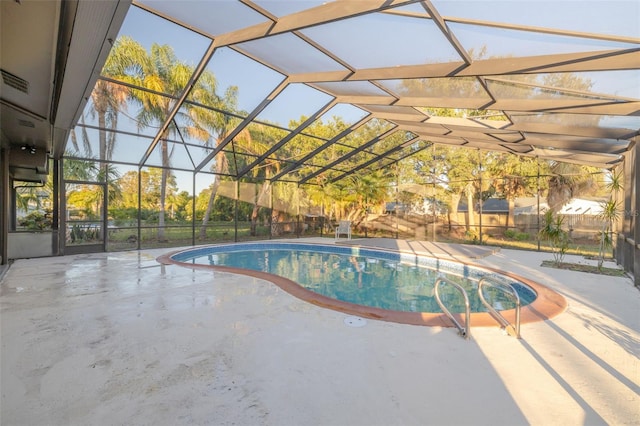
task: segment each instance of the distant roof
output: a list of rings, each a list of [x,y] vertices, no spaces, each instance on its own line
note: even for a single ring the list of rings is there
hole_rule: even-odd
[[[558,213],[561,214],[576,214],[597,215],[602,212],[602,207],[599,201],[574,198],[564,206]],[[533,197],[523,197],[515,200],[514,214],[538,214],[538,209],[537,199]],[[482,210],[485,213],[508,213],[508,199],[490,198],[483,203]],[[468,212],[466,200],[461,200],[458,206],[458,212]],[[546,212],[549,208],[547,203],[541,199],[540,204],[540,213]]]
[[[508,200],[504,199],[494,198],[489,198],[483,203],[482,208],[483,213],[508,213]],[[466,200],[461,200],[458,206],[458,212],[467,212],[468,208]]]
[[[558,212],[561,214],[577,214],[596,215],[601,214],[603,210],[601,202],[589,200],[581,199],[572,199],[569,203],[562,207],[562,209]]]
[[[599,215],[602,211],[601,201],[580,199],[574,198],[565,205],[562,208],[558,213],[568,215]],[[537,214],[538,210],[537,204],[526,206],[514,208],[514,215],[523,214]],[[546,212],[549,208],[548,203],[540,201],[540,213]]]

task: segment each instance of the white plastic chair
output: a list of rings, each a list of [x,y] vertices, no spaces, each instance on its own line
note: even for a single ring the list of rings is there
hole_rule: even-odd
[[[338,225],[335,229],[335,240],[339,239],[340,235],[346,235],[349,240],[351,239],[351,221],[345,220],[340,220]]]

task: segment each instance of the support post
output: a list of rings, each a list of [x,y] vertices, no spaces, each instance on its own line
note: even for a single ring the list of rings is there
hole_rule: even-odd
[[[640,287],[640,228],[638,225],[638,221],[640,213],[640,195],[637,190],[640,190],[640,165],[638,162],[638,144],[637,140],[632,152],[631,172],[634,177],[628,186],[629,186],[628,192],[632,198],[631,207],[628,213],[631,220],[632,240],[633,246],[632,250],[633,256],[633,266],[634,284],[636,287]]]
[[[61,205],[60,200],[61,191],[60,191],[62,179],[61,174],[61,159],[52,159],[51,164],[53,165],[51,173],[53,174],[52,213],[52,253],[55,255],[59,255],[63,252],[61,248],[63,243],[66,239],[66,226],[61,227],[60,216],[61,211],[60,208]]]
[[[396,227],[395,238],[398,239],[399,237],[399,211],[398,206],[399,198],[398,200],[399,194],[399,174],[398,165],[397,162],[395,167],[396,171],[396,190],[395,192],[396,194],[394,207],[396,223]]]
[[[238,202],[240,195],[239,180],[236,179],[235,182],[236,189],[235,193],[234,206],[234,242],[238,242],[238,214],[239,204]]]
[[[0,148],[0,265],[4,265],[8,263],[8,247],[9,213],[10,200],[9,196],[10,192],[9,165],[9,150],[4,148]]]
[[[540,227],[540,165],[540,161],[538,157],[536,157],[537,170],[536,183],[537,187],[536,188],[537,215],[536,237],[537,243],[537,250],[540,251],[541,249],[541,244],[539,235]]]
[[[483,207],[482,184],[482,159],[481,152],[482,151],[478,150],[479,172],[479,190],[480,194],[479,207],[479,242],[481,246],[483,243],[483,227],[482,223],[483,211]]]
[[[138,198],[137,221],[137,237],[136,246],[137,250],[141,250],[141,208],[142,190],[141,177],[142,167],[138,166]]]
[[[192,226],[192,245],[195,246],[196,236],[196,176],[197,174],[194,170],[193,175],[192,182],[192,215],[191,213],[192,218],[191,220]]]

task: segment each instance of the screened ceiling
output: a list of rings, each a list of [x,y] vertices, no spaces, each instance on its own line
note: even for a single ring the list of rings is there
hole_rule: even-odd
[[[107,160],[117,163],[228,175],[237,178],[256,178],[309,183],[337,181],[352,174],[368,172],[391,165],[436,143],[609,168],[619,164],[638,136],[640,127],[640,4],[636,1],[351,1],[229,1],[142,1],[132,4],[93,95],[67,145],[67,156]],[[139,67],[109,65],[128,60],[114,55],[135,57],[135,49],[115,49],[129,39],[150,53],[153,45],[162,46],[156,59],[175,55],[170,64],[145,74]],[[122,99],[116,108],[113,99]]]

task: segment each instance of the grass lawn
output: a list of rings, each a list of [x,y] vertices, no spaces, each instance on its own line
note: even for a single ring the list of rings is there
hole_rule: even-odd
[[[610,268],[605,267],[599,268],[594,265],[576,264],[578,263],[559,262],[557,263],[550,260],[546,260],[542,262],[541,266],[546,267],[582,272],[621,277],[626,276],[626,272],[622,269]]]
[[[247,241],[261,239],[284,238],[296,237],[292,224],[283,224],[279,227],[283,232],[276,236],[271,235],[271,226],[258,226],[256,235],[251,235],[251,222],[238,222],[237,232],[233,222],[211,222],[207,227],[206,239],[199,238],[200,226],[196,225],[194,239],[194,229],[191,223],[183,224],[168,224],[164,230],[164,238],[158,239],[158,228],[154,226],[147,226],[140,229],[140,248],[163,248],[183,246],[188,246],[194,244],[209,244],[238,241]],[[485,234],[483,238],[483,245],[487,245],[515,249],[537,251],[551,251],[550,247],[542,240],[539,244],[535,237],[522,240]],[[108,251],[116,251],[134,249],[138,247],[138,232],[136,227],[125,227],[109,231]],[[598,256],[599,247],[596,241],[591,239],[573,240],[566,253],[587,256]],[[477,244],[477,241],[461,238],[455,238],[450,234],[444,234],[437,233],[436,242],[467,244]],[[396,232],[369,229],[366,235],[370,238],[379,237],[396,238]],[[399,232],[397,238],[414,239],[416,235]],[[365,237],[365,232],[354,229],[353,238]],[[300,235],[301,237],[320,236],[319,232],[312,233],[308,231]],[[425,240],[432,241],[432,235],[425,235]],[[611,257],[612,253],[608,252],[604,257]]]

